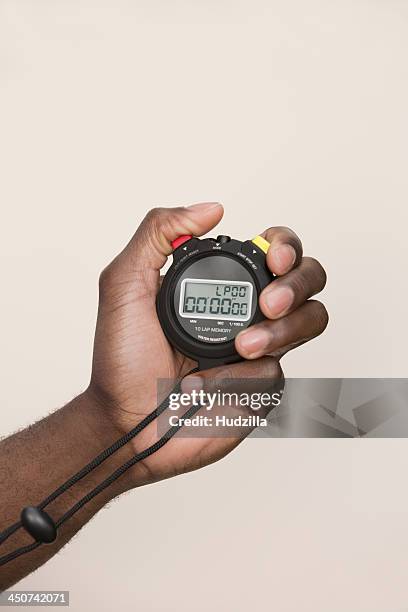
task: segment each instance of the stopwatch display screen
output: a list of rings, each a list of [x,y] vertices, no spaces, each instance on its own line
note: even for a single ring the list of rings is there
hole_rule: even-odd
[[[219,253],[193,261],[183,269],[174,286],[172,299],[173,303],[173,311],[179,326],[191,337],[197,341],[208,344],[220,344],[233,340],[238,333],[250,325],[256,312],[258,295],[254,279],[250,272],[239,260]]]
[[[179,313],[181,317],[194,317],[198,319],[222,319],[226,321],[246,321],[251,318],[253,285],[249,282],[224,280],[201,279],[185,278],[182,282],[181,286],[179,306]]]

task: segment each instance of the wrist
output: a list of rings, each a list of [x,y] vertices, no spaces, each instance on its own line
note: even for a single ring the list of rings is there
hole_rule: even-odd
[[[81,425],[81,432],[83,443],[87,445],[89,456],[88,463],[123,436],[124,432],[115,423],[111,417],[110,410],[97,394],[90,387],[74,400],[74,409],[79,412],[77,416]],[[133,456],[132,444],[126,444],[109,457],[83,480],[88,489],[97,485]],[[126,472],[106,489],[107,501],[137,485],[131,470]]]

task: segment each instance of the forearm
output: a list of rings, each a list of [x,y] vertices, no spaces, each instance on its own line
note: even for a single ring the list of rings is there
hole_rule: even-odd
[[[32,426],[0,442],[0,531],[19,520],[21,509],[28,505],[36,505],[67,479],[75,473],[118,438],[122,433],[115,430],[110,419],[105,414],[103,409],[86,392],[76,398],[66,406]],[[58,530],[58,536],[54,544],[46,544],[0,568],[0,590],[15,583],[48,560],[108,501],[130,487],[130,478],[126,474],[91,501]],[[126,446],[44,509],[54,519],[58,519],[63,513],[130,456],[130,450]],[[1,546],[1,556],[19,547],[32,543],[33,539],[21,528]]]

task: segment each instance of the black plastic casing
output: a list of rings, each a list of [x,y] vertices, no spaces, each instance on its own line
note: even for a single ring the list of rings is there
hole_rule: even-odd
[[[187,333],[180,324],[174,305],[174,296],[178,281],[186,269],[198,260],[216,255],[233,258],[237,262],[250,274],[256,294],[256,306],[246,328],[266,318],[259,309],[258,299],[260,292],[275,278],[266,265],[266,254],[250,240],[242,242],[225,236],[220,236],[216,239],[212,238],[199,239],[194,237],[181,245],[173,252],[173,261],[163,280],[156,302],[158,318],[169,343],[182,353],[197,362],[200,370],[242,360],[242,358],[235,349],[235,338],[231,340],[214,344],[197,340]]]

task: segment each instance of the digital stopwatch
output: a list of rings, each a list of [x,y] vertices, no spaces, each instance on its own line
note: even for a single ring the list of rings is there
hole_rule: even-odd
[[[234,340],[238,333],[265,318],[259,308],[258,299],[261,291],[275,278],[268,268],[266,262],[266,254],[270,244],[259,235],[251,240],[241,241],[225,236],[201,239],[186,234],[172,242],[173,252],[173,262],[164,278],[157,299],[157,310],[160,323],[169,342],[183,354],[197,361],[200,369],[204,369],[225,363],[230,363],[241,359],[235,348]]]

